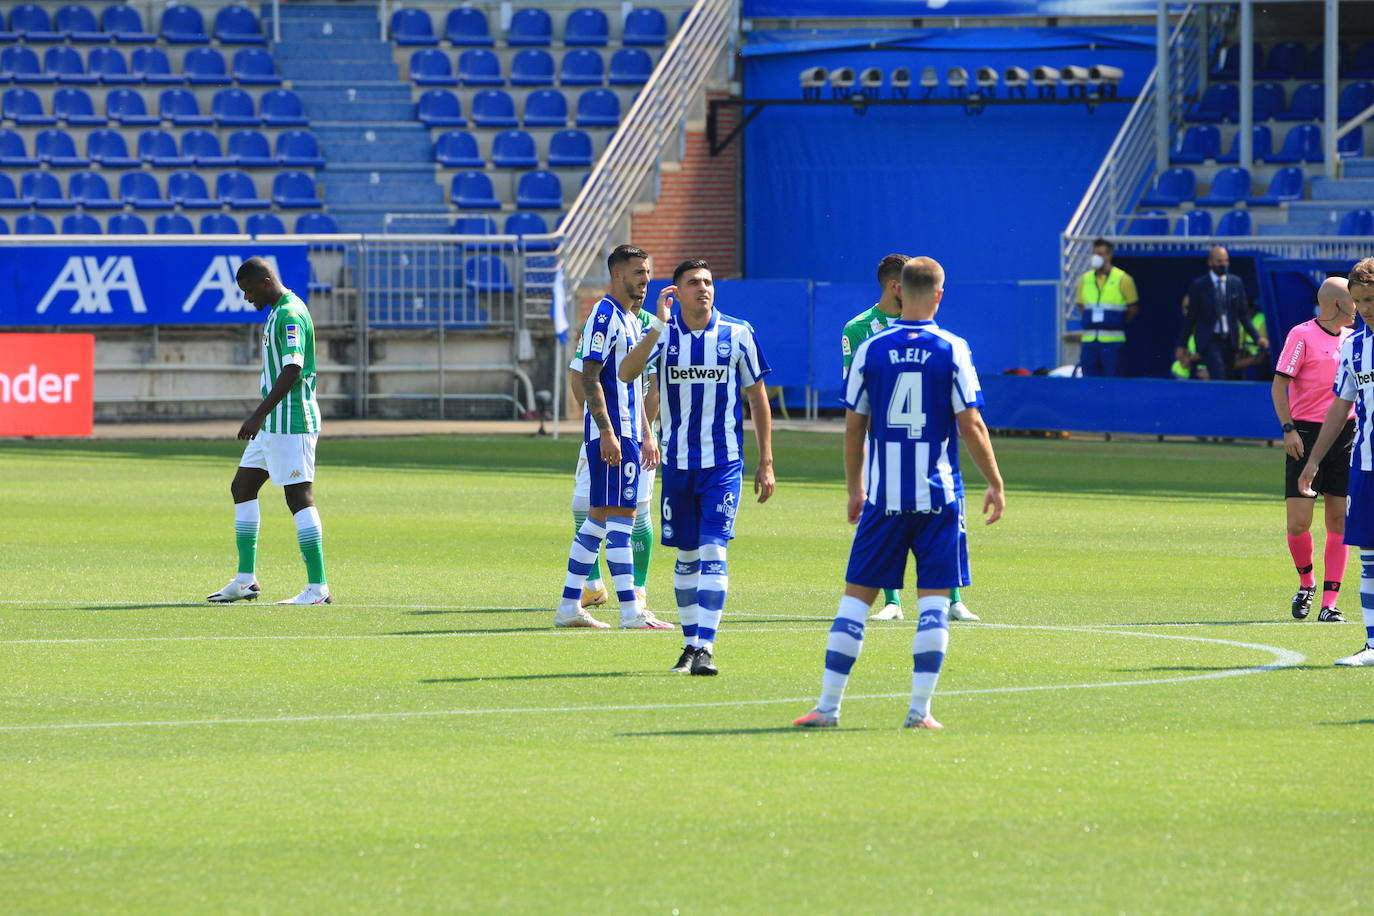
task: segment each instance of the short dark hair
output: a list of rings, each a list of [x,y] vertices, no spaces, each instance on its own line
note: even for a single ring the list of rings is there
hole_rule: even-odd
[[[622,244],[613,249],[607,259],[608,273],[612,273],[619,267],[634,259],[649,259],[649,254],[639,247],[627,244]]]
[[[259,284],[269,277],[273,276],[273,271],[270,263],[261,257],[254,256],[243,262],[236,271],[236,281],[252,285]]]
[[[711,269],[709,264],[704,258],[691,258],[680,263],[675,269],[673,275],[673,284],[676,285],[683,274],[689,271],[699,269]]]
[[[1091,248],[1104,247],[1110,255],[1114,250],[1114,244],[1107,239],[1099,237],[1093,241]]]
[[[885,288],[889,283],[900,279],[902,268],[910,258],[906,255],[894,253],[883,257],[877,268],[877,278],[879,285]]]
[[[1374,285],[1374,258],[1365,258],[1355,264],[1349,274],[1347,280],[1348,284]]]

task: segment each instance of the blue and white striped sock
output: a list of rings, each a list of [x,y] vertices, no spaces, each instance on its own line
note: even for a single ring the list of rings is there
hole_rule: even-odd
[[[1365,626],[1367,638],[1367,646],[1374,648],[1374,550],[1360,550],[1361,572],[1360,593],[1363,621]]]
[[[696,646],[714,652],[714,642],[722,615],[728,589],[728,567],[725,545],[707,544],[699,548],[701,561],[697,592],[697,601],[700,608],[696,636]]]
[[[674,570],[674,585],[676,600],[685,646],[695,647],[700,607],[698,603],[698,579],[700,568],[700,554],[698,550],[679,550]]]
[[[837,714],[850,673],[861,652],[866,619],[871,605],[858,598],[846,595],[841,598],[837,614],[832,624],[827,641],[821,694],[817,706],[822,712]]]
[[[635,619],[640,612],[633,579],[633,551],[631,545],[631,535],[634,519],[626,516],[612,516],[607,519],[606,548],[605,552],[608,570],[619,601],[621,622],[626,622]]]
[[[580,608],[581,593],[588,573],[600,550],[602,540],[606,537],[607,529],[601,522],[589,517],[582,525],[573,539],[569,553],[568,572],[558,612],[562,616],[571,616],[576,614]]]
[[[930,704],[946,653],[949,639],[948,620],[950,601],[949,597],[921,597],[918,602],[919,623],[913,642],[913,669],[911,711],[923,718],[930,714]]]

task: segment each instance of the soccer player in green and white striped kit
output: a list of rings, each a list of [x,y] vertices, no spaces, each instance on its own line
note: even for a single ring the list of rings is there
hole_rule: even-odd
[[[902,269],[910,257],[902,254],[889,254],[880,261],[877,274],[881,292],[881,299],[869,309],[857,315],[844,325],[842,339],[843,374],[848,375],[852,357],[862,342],[900,318],[902,309],[901,286]],[[896,589],[883,589],[884,606],[871,617],[882,620],[903,619],[900,592]],[[960,588],[951,588],[950,620],[975,621],[981,619],[961,601]]]
[[[268,479],[283,488],[286,501],[295,519],[299,546],[305,563],[308,584],[301,593],[278,604],[313,605],[333,603],[326,581],[319,512],[315,508],[312,489],[320,416],[316,395],[316,362],[313,323],[305,302],[283,286],[271,264],[256,256],[244,262],[235,274],[246,300],[258,310],[271,309],[262,337],[263,365],[260,390],[263,399],[241,426],[236,438],[249,441],[230,489],[235,506],[235,529],[239,558],[238,575],[219,591],[207,597],[217,603],[256,599],[261,594],[255,571],[260,512],[257,492]]]

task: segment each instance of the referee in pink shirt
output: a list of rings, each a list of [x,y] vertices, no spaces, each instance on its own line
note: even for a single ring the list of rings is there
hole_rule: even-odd
[[[1299,589],[1292,599],[1291,610],[1294,619],[1305,619],[1310,613],[1316,585],[1313,568],[1314,543],[1311,531],[1315,497],[1302,496],[1297,481],[1332,400],[1341,345],[1351,333],[1355,310],[1345,278],[1332,277],[1324,281],[1317,294],[1318,317],[1291,328],[1277,363],[1271,390],[1274,407],[1282,428],[1286,457],[1286,505],[1288,546],[1299,575]],[[1347,485],[1355,422],[1353,405],[1338,438],[1320,464],[1312,489],[1323,495],[1326,533],[1322,595],[1318,620],[1325,622],[1345,622],[1335,603],[1345,571],[1348,553],[1344,540]]]

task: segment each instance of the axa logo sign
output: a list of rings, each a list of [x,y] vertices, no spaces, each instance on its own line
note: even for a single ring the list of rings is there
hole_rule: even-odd
[[[90,435],[93,418],[93,386],[94,336],[87,334],[0,334],[0,436]]]
[[[66,258],[34,308],[38,315],[142,316],[150,311],[143,286],[153,278],[160,296],[171,276],[175,275],[185,283],[195,276],[195,282],[187,295],[175,290],[173,301],[179,301],[179,313],[186,314],[256,312],[244,298],[236,280],[236,271],[246,257],[215,253],[195,275],[188,271],[185,256],[194,252],[179,252],[180,264],[168,264],[165,251],[150,249],[145,256],[125,255],[72,255]],[[275,257],[268,254],[265,259],[280,273]]]
[[[54,305],[70,314],[114,314],[116,303],[137,314],[147,313],[147,309],[132,256],[111,256],[103,258],[97,256],[75,255],[69,258],[36,307],[37,314],[44,314]]]

